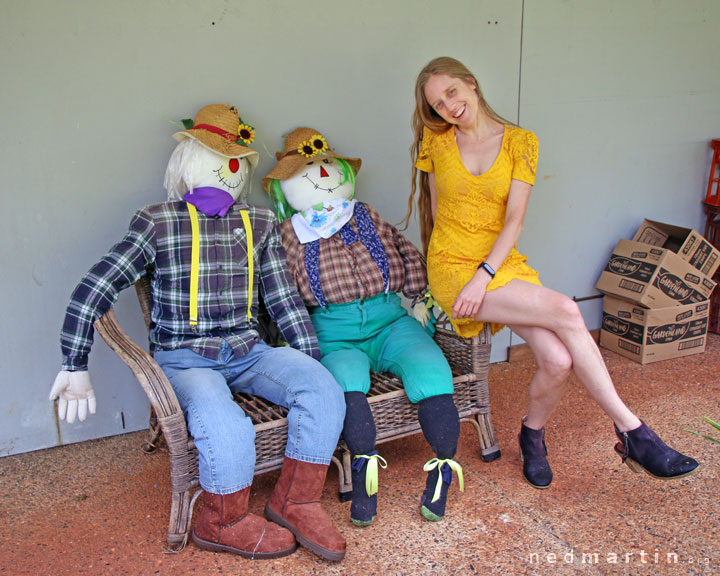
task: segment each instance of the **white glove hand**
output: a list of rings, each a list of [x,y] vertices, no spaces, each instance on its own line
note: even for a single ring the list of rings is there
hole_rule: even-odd
[[[53,401],[58,397],[58,415],[61,420],[67,419],[67,423],[74,423],[76,415],[81,422],[86,419],[88,412],[95,415],[96,409],[96,400],[88,371],[68,371],[62,370],[57,375],[50,393],[49,400]]]
[[[412,310],[413,316],[424,328],[427,327],[431,313],[430,308],[429,310],[424,300],[414,305]]]

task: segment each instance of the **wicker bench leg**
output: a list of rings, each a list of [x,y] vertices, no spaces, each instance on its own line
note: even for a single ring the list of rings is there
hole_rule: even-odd
[[[500,458],[501,454],[492,423],[490,413],[480,413],[475,416],[479,440],[481,447],[481,457],[484,462],[490,462]]]
[[[171,553],[181,551],[186,546],[188,539],[193,506],[201,490],[197,490],[193,496],[190,490],[182,492],[173,492],[172,496],[171,509],[168,533],[166,552]]]
[[[479,414],[471,417],[461,418],[461,422],[469,422],[474,426],[478,435],[481,451],[481,457],[484,462],[490,462],[499,459],[501,454],[497,441],[495,438],[489,414]]]
[[[338,482],[339,486],[338,491],[339,500],[342,502],[346,502],[352,499],[351,463],[352,459],[351,453],[346,448],[340,448],[337,450],[341,451],[342,462],[336,456],[332,456],[332,460],[336,465],[338,469]]]

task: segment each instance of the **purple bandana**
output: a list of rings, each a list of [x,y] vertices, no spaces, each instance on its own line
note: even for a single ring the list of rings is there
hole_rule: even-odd
[[[193,205],[200,211],[208,216],[217,216],[224,217],[230,208],[235,203],[235,199],[227,192],[221,189],[213,187],[200,187],[187,192],[183,197],[184,201]]]

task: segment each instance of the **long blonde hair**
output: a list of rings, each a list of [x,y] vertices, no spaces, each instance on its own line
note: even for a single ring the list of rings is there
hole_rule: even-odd
[[[414,140],[410,150],[412,165],[411,192],[408,202],[408,210],[403,223],[406,230],[413,211],[416,193],[418,193],[417,205],[423,252],[426,256],[433,225],[432,211],[428,173],[418,170],[415,165],[418,159],[422,143],[423,130],[426,128],[436,133],[443,133],[450,128],[451,124],[442,119],[427,101],[424,91],[426,84],[431,77],[437,75],[444,75],[460,79],[472,87],[477,95],[479,107],[490,118],[503,124],[514,125],[496,113],[485,100],[477,80],[465,65],[452,57],[439,57],[432,60],[420,71],[415,84],[415,97],[416,105],[412,118],[412,125]]]

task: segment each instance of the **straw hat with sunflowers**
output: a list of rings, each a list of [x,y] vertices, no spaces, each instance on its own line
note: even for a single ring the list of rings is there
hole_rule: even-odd
[[[284,151],[276,153],[277,163],[271,171],[262,181],[263,188],[268,192],[271,181],[275,179],[284,180],[291,178],[304,166],[314,159],[323,158],[338,158],[347,161],[357,175],[361,165],[361,159],[342,156],[329,147],[327,140],[319,131],[306,127],[301,127],[294,130],[285,136]]]

